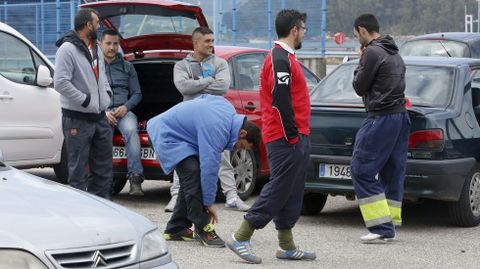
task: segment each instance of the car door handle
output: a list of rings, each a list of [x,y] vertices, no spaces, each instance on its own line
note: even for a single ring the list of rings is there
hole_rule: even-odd
[[[0,99],[5,100],[12,100],[15,98],[13,96],[9,95],[0,95]]]
[[[256,108],[256,106],[252,104],[247,104],[249,105],[245,105],[244,108],[247,109],[252,110]]]

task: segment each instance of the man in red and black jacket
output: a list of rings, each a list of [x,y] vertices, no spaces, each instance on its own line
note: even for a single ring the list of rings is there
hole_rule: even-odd
[[[301,48],[301,43],[307,28],[305,27],[306,15],[295,10],[281,10],[276,18],[275,24],[279,41],[275,41],[275,46],[265,59],[260,80],[260,88],[262,115],[262,139],[266,146],[270,170],[270,180],[263,188],[260,195],[245,216],[243,222],[237,231],[227,243],[228,247],[241,258],[252,263],[261,263],[261,259],[253,254],[250,247],[250,239],[255,230],[264,228],[272,219],[278,232],[279,248],[276,253],[276,257],[280,259],[305,260],[312,260],[316,258],[315,253],[308,252],[298,249],[293,240],[292,229],[299,218],[301,209],[307,167],[310,155],[309,127],[310,115],[310,98],[305,78],[300,64],[295,57],[295,50]]]

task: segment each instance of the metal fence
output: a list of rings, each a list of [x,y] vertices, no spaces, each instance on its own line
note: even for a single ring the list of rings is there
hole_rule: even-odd
[[[293,1],[279,0],[183,0],[181,1],[201,6],[210,26],[215,31],[217,45],[233,45],[263,48],[269,48],[276,37],[274,25],[275,16],[282,8],[293,8],[306,12],[308,17],[307,22],[308,30],[305,37],[302,51],[319,55],[321,50],[322,0],[297,0]],[[67,31],[73,28],[73,21],[80,4],[87,1],[83,0],[41,0],[37,1],[27,0],[0,0],[0,21],[7,23],[24,35],[52,60],[56,51],[55,41]],[[348,54],[349,51],[354,51],[355,45],[351,40],[347,40],[345,44],[339,46],[332,41],[326,40],[327,55]]]

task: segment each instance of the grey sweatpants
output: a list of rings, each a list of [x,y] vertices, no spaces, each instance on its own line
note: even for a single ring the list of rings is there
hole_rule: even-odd
[[[112,129],[106,118],[96,121],[90,121],[63,116],[62,121],[63,129],[68,156],[68,184],[73,187],[96,195],[105,198],[109,199],[112,185]]]

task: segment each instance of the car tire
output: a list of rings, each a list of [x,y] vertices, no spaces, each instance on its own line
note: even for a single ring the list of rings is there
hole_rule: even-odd
[[[326,203],[328,196],[328,195],[320,193],[305,193],[303,198],[302,209],[302,215],[310,216],[317,215],[319,214],[324,207]]]
[[[254,190],[257,179],[257,168],[258,166],[254,152],[250,150],[240,149],[242,150],[236,150],[231,153],[231,163],[233,167],[238,196],[243,200],[247,200],[250,196]]]
[[[477,163],[469,174],[465,181],[459,201],[449,203],[449,213],[452,220],[455,225],[462,227],[472,227],[477,226],[480,222],[480,164]]]
[[[115,177],[113,178],[112,187],[112,194],[115,195],[116,195],[122,191],[126,184],[127,180],[127,178],[123,177]]]
[[[57,164],[53,166],[54,172],[56,177],[55,181],[59,183],[66,184],[68,183],[68,160],[66,147],[65,143],[63,143],[61,153],[61,158],[60,163]]]

